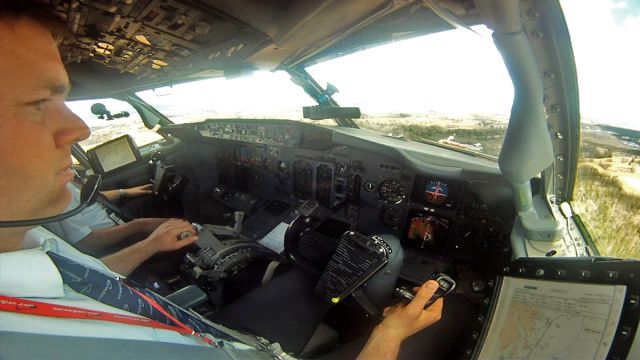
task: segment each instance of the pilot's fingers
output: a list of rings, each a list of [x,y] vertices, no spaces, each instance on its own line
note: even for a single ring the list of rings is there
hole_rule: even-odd
[[[186,226],[193,230],[194,230],[192,224],[187,221],[183,219],[175,218],[170,218],[172,219],[168,219],[164,224],[165,224],[168,226]]]
[[[399,308],[405,306],[401,303],[399,303],[392,306],[385,307],[383,311],[383,317],[385,317],[389,314],[395,311]]]
[[[165,224],[169,223],[167,228],[163,232],[171,239],[173,239],[172,243],[176,249],[189,245],[197,240],[196,232],[193,228],[188,222],[176,219],[173,219],[165,223]]]
[[[195,229],[193,229],[192,225],[186,222],[179,222],[172,224],[171,229],[172,232],[177,232],[175,233],[181,234],[184,232],[186,232],[192,235],[195,235],[196,233]]]
[[[181,233],[186,232],[192,234],[196,234],[195,230],[191,224],[183,220],[179,219],[170,219],[160,225],[156,230],[160,232],[173,234],[174,237],[178,237]]]
[[[428,313],[434,313],[441,314],[443,307],[444,299],[442,298],[440,298],[435,301],[435,302],[425,309],[423,310],[426,311]]]
[[[140,190],[146,190],[150,192],[152,188],[153,185],[151,184],[146,184],[139,187]]]
[[[422,311],[427,303],[435,293],[439,286],[437,282],[433,280],[429,280],[422,285],[418,290],[416,294],[414,299],[406,306],[413,311]]]
[[[422,326],[426,327],[440,320],[442,315],[443,305],[444,302],[442,298],[439,298],[432,304],[421,312],[421,318]]]
[[[194,243],[194,242],[198,240],[198,238],[196,235],[192,235],[184,238],[178,238],[178,240],[175,248],[176,250]]]

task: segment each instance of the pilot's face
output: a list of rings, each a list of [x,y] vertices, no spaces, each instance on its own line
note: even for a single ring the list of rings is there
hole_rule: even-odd
[[[70,149],[72,144],[89,136],[89,128],[65,106],[65,97],[69,87],[69,81],[54,41],[48,30],[30,19],[0,19],[0,220],[19,220],[54,215],[61,212],[70,202],[70,194],[64,185],[72,179]]]

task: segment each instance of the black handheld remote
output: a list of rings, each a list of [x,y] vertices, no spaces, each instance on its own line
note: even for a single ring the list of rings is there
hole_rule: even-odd
[[[425,309],[435,302],[438,299],[443,297],[448,294],[454,290],[456,286],[456,282],[449,276],[442,273],[440,273],[433,276],[434,280],[438,283],[439,287],[431,298],[424,307]]]
[[[438,299],[443,297],[448,294],[454,290],[456,286],[456,282],[449,276],[445,274],[439,273],[432,276],[432,279],[436,281],[439,285],[439,287],[424,307],[426,309]],[[412,301],[415,297],[415,294],[410,290],[404,287],[400,287],[395,289],[396,296],[402,297]]]

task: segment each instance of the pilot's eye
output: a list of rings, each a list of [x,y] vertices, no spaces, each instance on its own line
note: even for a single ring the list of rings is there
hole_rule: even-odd
[[[48,102],[48,99],[40,99],[38,100],[30,102],[29,101],[26,105],[34,108],[34,109],[39,111],[43,109],[44,105]]]

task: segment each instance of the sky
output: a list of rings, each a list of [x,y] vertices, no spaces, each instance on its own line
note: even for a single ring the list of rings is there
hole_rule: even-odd
[[[328,81],[338,88],[340,92],[333,96],[341,106],[360,106],[364,114],[412,113],[417,114],[435,111],[449,114],[488,113],[508,114],[512,103],[513,95],[512,84],[498,52],[493,45],[489,31],[484,27],[475,29],[486,35],[482,37],[465,30],[441,33],[394,43],[360,52],[310,67],[308,71],[324,87]],[[231,80],[217,79],[175,86],[166,97],[158,96],[152,91],[142,92],[141,97],[151,104],[170,112],[188,103],[190,111],[197,111],[209,107],[221,113],[230,113],[241,110],[244,114],[275,109],[295,109],[302,115],[302,105],[316,105],[300,88],[292,83],[286,73],[257,72],[250,76]]]
[[[500,55],[493,44],[489,30],[483,26],[473,28],[484,36],[479,36],[471,31],[461,30],[445,32],[399,42],[361,52],[312,67],[308,71],[322,84],[327,81],[337,86],[340,91],[335,97],[339,104],[361,106],[365,112],[386,111],[410,113],[432,111],[456,114],[463,114],[472,112],[508,114],[513,100],[513,87]]]
[[[321,85],[331,82],[341,91],[333,96],[342,106],[361,106],[363,113],[424,113],[432,111],[456,115],[474,113],[509,114],[513,96],[512,85],[500,55],[493,45],[489,30],[482,26],[474,28],[481,36],[469,31],[452,31],[394,43],[347,56],[314,66],[308,69]],[[586,120],[640,130],[640,113],[636,105],[640,100],[640,0],[629,1],[611,0],[561,0],[572,42],[578,75],[581,115]],[[181,112],[186,108],[195,113],[212,109],[222,114],[259,114],[272,110],[285,112],[293,109],[301,114],[301,106],[314,104],[297,86],[291,84],[287,74],[258,72],[251,76],[232,80],[218,79],[172,87],[171,96],[157,96],[150,90],[141,97],[164,112]]]
[[[607,0],[562,0],[561,3],[570,32],[578,74],[581,114],[584,118],[589,118],[614,125],[640,130],[640,112],[638,108],[640,79],[640,0],[627,1]]]

